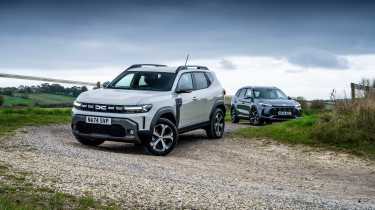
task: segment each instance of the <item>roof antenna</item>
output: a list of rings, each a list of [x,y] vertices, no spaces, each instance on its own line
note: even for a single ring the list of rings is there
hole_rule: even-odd
[[[184,64],[185,68],[187,65],[188,59],[189,61],[190,55],[188,53],[185,61],[185,66]]]

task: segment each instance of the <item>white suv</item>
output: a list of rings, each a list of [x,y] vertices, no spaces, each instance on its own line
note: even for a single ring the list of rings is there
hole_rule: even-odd
[[[135,143],[144,145],[147,152],[156,155],[166,155],[173,149],[177,142],[179,134],[196,129],[205,129],[207,134],[211,138],[222,138],[224,131],[225,121],[224,90],[213,72],[203,66],[189,66],[171,67],[155,64],[137,64],[131,66],[112,81],[107,83],[104,88],[88,91],[81,94],[74,103],[72,125],[73,134],[81,144],[97,146],[105,141],[114,141]]]

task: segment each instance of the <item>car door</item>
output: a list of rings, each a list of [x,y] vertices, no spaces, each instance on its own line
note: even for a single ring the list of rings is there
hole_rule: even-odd
[[[193,91],[184,93],[178,93],[177,98],[179,100],[181,100],[180,114],[179,121],[179,128],[181,128],[189,126],[194,124],[196,119],[195,110],[197,110],[197,105],[195,99],[193,98],[195,93],[194,89],[193,80],[192,74],[190,72],[186,73],[182,73],[178,81],[176,89],[190,89]]]
[[[251,106],[252,102],[252,90],[250,88],[246,88],[242,90],[245,92],[241,92],[238,104],[239,108],[239,114],[246,117],[249,116]]]
[[[193,76],[194,88],[195,90],[193,95],[193,99],[195,102],[196,110],[194,110],[195,112],[196,118],[195,116],[194,123],[196,124],[209,121],[210,112],[213,105],[214,99],[214,95],[210,90],[209,88],[210,82],[204,72],[193,72]]]
[[[241,89],[237,97],[236,102],[236,109],[239,115],[243,116],[245,115],[245,111],[246,107],[243,105],[245,105],[243,99],[246,92],[246,91],[245,87],[244,89]]]

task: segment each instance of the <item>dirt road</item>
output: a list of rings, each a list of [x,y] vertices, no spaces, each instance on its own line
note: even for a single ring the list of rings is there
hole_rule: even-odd
[[[39,186],[49,187],[76,195],[91,194],[98,198],[110,200],[115,200],[125,208],[152,208],[239,209],[316,209],[375,209],[375,164],[352,156],[324,151],[318,151],[301,146],[293,147],[282,145],[266,140],[233,139],[229,136],[220,140],[207,140],[203,132],[195,132],[183,135],[176,149],[166,157],[159,157],[144,155],[142,149],[131,144],[113,143],[106,143],[98,147],[82,146],[74,140],[68,125],[60,126],[33,127],[20,130],[16,136],[4,140],[0,150],[1,160],[13,166],[16,170],[32,172],[31,179]],[[229,130],[233,130],[236,126],[228,125]]]

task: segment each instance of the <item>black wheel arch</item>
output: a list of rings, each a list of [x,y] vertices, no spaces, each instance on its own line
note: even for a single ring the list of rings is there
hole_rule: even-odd
[[[171,121],[172,122],[178,127],[178,117],[174,107],[169,106],[167,107],[163,107],[158,110],[154,116],[151,122],[150,128],[154,127],[154,126],[160,118],[165,118]]]
[[[211,120],[213,113],[214,115],[214,111],[218,108],[222,109],[224,117],[225,117],[226,113],[226,109],[225,105],[224,100],[220,99],[216,101],[211,109],[210,116],[209,120],[210,118]]]

